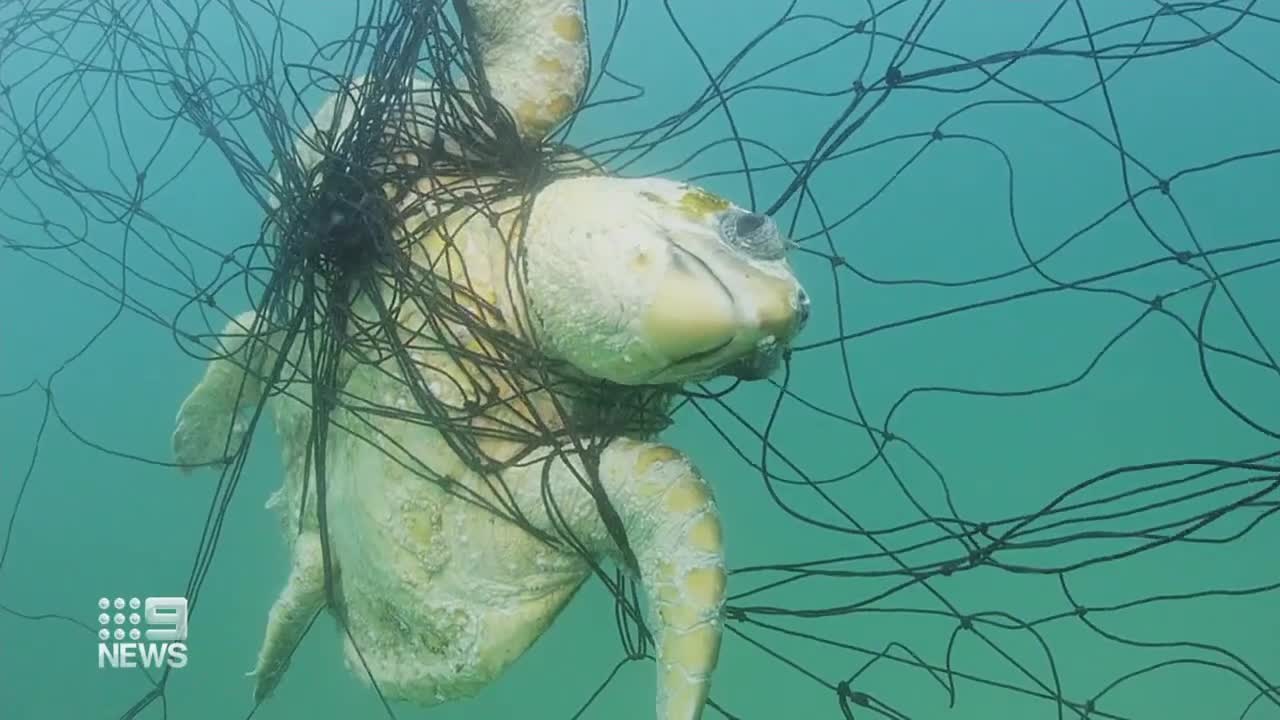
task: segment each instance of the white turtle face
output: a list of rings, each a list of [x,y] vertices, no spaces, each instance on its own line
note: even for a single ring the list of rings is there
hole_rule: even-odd
[[[536,339],[545,352],[571,363],[589,375],[630,385],[680,382],[729,373],[748,379],[763,378],[776,368],[785,349],[807,320],[808,299],[783,255],[788,243],[770,217],[749,212],[702,189],[666,180],[590,177],[560,180],[539,193],[532,209],[521,268]]]

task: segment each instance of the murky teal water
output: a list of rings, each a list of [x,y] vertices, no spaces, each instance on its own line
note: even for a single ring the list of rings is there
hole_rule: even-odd
[[[1012,391],[1085,378],[1057,392],[1021,398],[914,392],[894,412],[889,427],[938,467],[960,516],[979,521],[1033,512],[1070,487],[1108,469],[1179,458],[1235,459],[1276,450],[1276,442],[1227,411],[1206,387],[1193,335],[1206,294],[1201,288],[1168,301],[1187,327],[1128,298],[1085,292],[1047,293],[865,334],[844,344],[796,354],[789,389],[828,411],[852,417],[851,381],[868,422],[881,429],[892,406],[912,387],[955,387]],[[840,718],[831,689],[882,651],[956,671],[954,708],[948,709],[947,676],[883,659],[854,684],[910,718],[1058,718],[1040,692],[1082,703],[1128,672],[1168,660],[1195,658],[1125,682],[1098,702],[1099,717],[1187,720],[1280,718],[1276,703],[1245,708],[1257,693],[1241,678],[1242,659],[1274,684],[1280,679],[1280,619],[1276,592],[1159,602],[1089,616],[1016,626],[1071,610],[1056,576],[976,570],[931,584],[963,613],[1007,612],[1010,628],[959,634],[937,598],[915,587],[838,618],[770,618],[763,608],[825,608],[860,602],[895,583],[881,577],[810,579],[737,600],[763,622],[855,647],[841,649],[755,627],[727,638],[713,696],[739,718]],[[54,380],[56,412],[48,421],[0,574],[0,603],[19,614],[69,616],[96,631],[97,597],[183,594],[216,479],[101,453],[93,445],[163,462],[177,406],[201,371],[165,331],[35,261],[0,252],[0,391],[44,378],[110,320],[111,328]],[[1033,105],[974,108],[942,126],[949,137],[933,145],[874,202],[835,229],[830,239],[863,279],[809,253],[795,256],[815,305],[805,341],[818,341],[846,333],[1048,286],[1029,271],[971,288],[879,284],[866,278],[962,280],[1024,266],[1013,228],[1036,256],[1085,231],[1042,269],[1067,282],[1167,256],[1129,209],[1085,229],[1125,199],[1119,156],[1091,130]],[[255,443],[191,624],[190,663],[169,679],[168,712],[176,720],[242,718],[252,707],[249,680],[265,617],[288,568],[275,517],[261,507],[280,479],[275,441],[265,433]],[[1159,176],[1279,145],[1280,88],[1212,42],[1197,50],[1131,64],[1108,85],[1122,139]],[[97,669],[95,638],[69,621],[0,614],[0,719],[114,719],[149,689],[143,672]],[[669,441],[693,455],[716,488],[734,568],[874,552],[867,540],[820,530],[785,513],[759,476],[760,443],[746,426],[710,403],[705,408],[743,448],[745,460],[697,413],[685,412]],[[1280,579],[1280,526],[1266,514],[1274,493],[1196,535],[1235,541],[1175,545],[1069,574],[1068,588],[1081,605],[1096,607],[1156,596],[1253,587]],[[425,710],[396,705],[398,718],[570,717],[621,658],[610,598],[592,582],[546,636],[502,680],[472,701]],[[1172,185],[1184,217],[1156,192],[1136,201],[1154,230],[1178,249],[1221,248],[1273,237],[1280,227],[1280,161],[1272,155],[1186,176]],[[587,139],[642,126],[684,106],[706,86],[705,77],[659,8],[636,3],[611,69],[649,89],[643,106],[602,107],[583,118],[574,138]],[[339,637],[327,616],[307,638],[277,694],[255,718],[382,718],[379,699],[342,666]],[[209,247],[230,248],[255,239],[261,218],[224,163],[208,152],[147,207]],[[791,480],[830,478],[864,461],[866,432],[788,400],[772,427],[770,469]],[[774,485],[783,505],[827,522],[889,528],[919,519],[893,476],[882,467],[824,487]],[[738,128],[790,157],[807,157],[843,103],[765,91],[742,94],[731,105]],[[1020,47],[1048,13],[1045,3],[952,3],[927,36],[931,46],[966,56]],[[813,189],[831,222],[871,198],[924,141],[909,137],[832,162],[816,174]],[[718,68],[781,9],[757,2],[685,4],[676,11],[710,67]],[[886,102],[849,148],[906,132],[928,132],[952,109],[1009,93],[988,87],[960,95],[904,88]],[[0,402],[0,509],[13,508],[33,454],[45,396],[30,393]],[[1259,424],[1280,427],[1280,390],[1274,370],[1216,354],[1206,360],[1219,389]],[[1265,267],[1230,277],[1226,286],[1268,348],[1280,350],[1280,270]],[[1025,61],[1004,79],[1042,98],[1063,98],[1091,81],[1096,67],[1084,58],[1053,57]],[[653,666],[639,662],[626,666],[584,717],[627,720],[653,717]],[[837,90],[856,78],[866,45],[850,43],[829,58],[770,76],[770,84]],[[946,514],[944,484],[902,443],[889,448],[902,484],[930,514]],[[1044,567],[1130,548],[1133,540],[1099,536],[1062,548],[1011,550],[1002,561]],[[1198,276],[1175,262],[1094,284],[1148,297],[1193,283]],[[1251,20],[1229,37],[1229,47],[1273,72],[1280,68],[1280,25]],[[834,35],[816,19],[765,41],[737,76]],[[1205,313],[1206,340],[1261,356],[1220,289]],[[715,114],[704,127],[652,153],[628,172],[663,171],[727,130]],[[104,145],[84,131],[58,151],[88,173],[132,172],[101,161]],[[760,429],[778,394],[764,385],[737,391],[729,404]],[[1096,92],[1058,107],[1114,137],[1106,107]],[[1177,505],[1145,515],[1067,528],[1135,531],[1187,513]],[[736,148],[722,144],[671,174],[682,178],[733,166]],[[1177,470],[1114,478],[1077,500],[1134,490],[1177,475]],[[55,268],[83,276],[100,260],[88,246],[47,257]],[[146,278],[172,273],[132,237],[128,263]],[[130,276],[130,288],[169,317],[176,295]],[[1221,255],[1221,271],[1275,258],[1266,247]],[[709,177],[700,182],[746,205],[741,178]],[[345,20],[324,10],[297,14],[318,32],[340,28]],[[757,197],[776,198],[788,176],[775,172],[756,176]],[[1133,10],[1086,3],[1095,30]],[[1079,35],[1079,14],[1065,11],[1046,37]],[[736,594],[782,577],[740,573],[730,580]],[[936,533],[919,528],[881,536],[895,548]],[[1154,38],[1193,37],[1194,25],[1159,23]],[[898,44],[882,36],[869,65],[881,68]],[[807,4],[851,21],[863,12],[829,2]],[[592,32],[603,38],[613,18],[592,6]],[[891,564],[875,560],[836,566],[873,575]],[[125,237],[91,237],[91,242],[118,257]],[[885,16],[883,31],[902,34],[910,12]],[[921,48],[906,68],[950,62]],[[1130,165],[1134,188],[1150,186],[1151,176]],[[969,75],[932,84],[965,88],[979,78]],[[11,222],[1,233],[20,239],[30,228]],[[192,255],[199,274],[213,269],[209,256]],[[805,214],[795,235],[808,235],[816,220]],[[1092,367],[1091,363],[1115,336],[1137,321]],[[1194,644],[1230,648],[1236,659]],[[830,253],[821,236],[804,245]]]

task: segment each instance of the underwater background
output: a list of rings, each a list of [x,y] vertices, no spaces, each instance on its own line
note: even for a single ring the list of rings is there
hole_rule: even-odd
[[[727,402],[749,426],[714,402],[683,412],[665,439],[693,457],[718,494],[732,569],[876,553],[872,541],[797,520],[796,513],[843,525],[842,509],[868,529],[919,522],[922,508],[979,522],[1033,513],[1084,480],[1116,468],[1187,458],[1241,458],[1277,451],[1277,441],[1222,405],[1216,391],[1261,427],[1280,428],[1280,387],[1275,370],[1218,353],[1202,357],[1194,328],[1216,347],[1280,349],[1280,274],[1273,245],[1224,254],[1223,267],[1260,266],[1234,275],[1207,305],[1205,286],[1170,298],[1163,306],[1187,324],[1120,295],[1081,291],[1034,293],[1052,284],[1030,269],[975,286],[956,282],[1023,267],[1036,256],[1072,239],[1041,268],[1065,283],[1169,256],[1126,203],[1125,171],[1135,192],[1154,183],[1099,136],[1116,137],[1159,176],[1280,145],[1280,86],[1237,56],[1280,72],[1280,23],[1251,20],[1231,32],[1228,42],[1135,61],[1107,83],[1114,118],[1097,90],[1057,105],[1084,125],[1036,104],[980,106],[944,123],[943,140],[923,138],[955,108],[1010,92],[968,76],[964,93],[902,88],[872,115],[853,143],[872,147],[819,168],[811,184],[828,222],[859,209],[824,238],[803,212],[792,235],[823,254],[792,254],[814,308],[800,345],[858,333],[848,341],[797,351],[785,376],[788,389],[819,409],[783,398],[769,382],[737,388]],[[0,518],[14,512],[0,574],[0,720],[117,718],[152,687],[145,673],[96,667],[97,598],[183,594],[214,494],[215,472],[182,473],[144,460],[167,461],[174,414],[203,369],[170,333],[54,270],[91,268],[96,253],[48,254],[49,265],[0,248],[0,393],[56,373],[52,409],[40,390],[0,399]],[[729,624],[712,695],[737,718],[842,718],[833,687],[888,648],[889,654],[852,683],[899,714],[859,709],[855,718],[1081,718],[1045,696],[1083,703],[1132,671],[1183,658],[1108,690],[1091,717],[1191,720],[1280,719],[1280,699],[1261,703],[1242,661],[1273,685],[1280,682],[1280,594],[1221,592],[1075,616],[1057,574],[981,568],[930,581],[961,613],[1004,612],[1008,627],[986,627],[991,644],[961,630],[936,597],[919,586],[900,589],[886,558],[830,565],[858,575],[810,576],[732,600],[759,620],[809,637]],[[276,516],[261,507],[280,482],[278,448],[269,426],[259,429],[190,626],[190,663],[170,676],[165,698],[138,717],[198,720],[245,717],[252,708],[249,672],[288,563]],[[1176,543],[1067,573],[1074,603],[1087,607],[1280,583],[1280,532],[1274,491],[1196,531],[1226,541]],[[399,718],[570,718],[622,660],[611,597],[592,580],[545,636],[495,684],[472,700],[425,709],[392,704]],[[1223,248],[1280,236],[1280,157],[1266,155],[1174,180],[1179,212],[1156,190],[1133,201],[1154,231],[1178,249]],[[693,101],[708,80],[658,3],[632,3],[610,69],[647,89],[644,100],[584,112],[569,140],[580,142],[651,124]],[[336,625],[325,615],[306,638],[277,694],[253,714],[261,719],[386,717],[377,696],[344,667]],[[206,152],[146,205],[210,247],[230,249],[257,239],[262,216],[220,157]],[[1051,3],[956,2],[933,18],[929,43],[966,58],[1019,47],[1035,35]],[[808,158],[841,104],[823,98],[761,91],[733,98],[735,127],[789,157]],[[720,68],[786,5],[756,0],[671,4],[708,67]],[[1009,551],[1006,562],[1051,568],[1135,547],[1135,534],[1188,514],[1185,501],[1132,516],[1088,516],[1075,531],[1093,533],[1067,545]],[[845,89],[867,64],[882,69],[920,6],[884,14],[877,48],[858,43],[769,77],[771,85]],[[703,144],[727,136],[723,117],[651,152],[626,172],[687,178],[735,166],[738,148],[722,144],[669,171]],[[1097,66],[1088,58],[1051,56],[1022,62],[1002,77],[1042,98],[1064,98],[1096,81]],[[626,663],[582,718],[653,718],[653,664]],[[117,173],[118,143],[148,140],[146,119],[120,116],[126,138],[80,133],[57,151],[86,173]],[[746,76],[838,33],[817,19],[767,38],[736,72]],[[1174,261],[1093,283],[1149,299],[1197,281],[1196,271]],[[180,303],[140,279],[170,271],[122,235],[93,239],[137,271],[134,291],[170,318]],[[857,417],[851,387],[867,423],[883,429],[890,411],[896,476],[879,465],[818,489],[803,482],[846,474],[874,454],[865,429],[832,416]],[[321,3],[288,15],[321,36],[348,34],[352,14]],[[1132,492],[1186,469],[1115,475],[1082,492],[1079,501]],[[696,181],[746,206],[750,195],[740,175],[712,175]],[[1134,13],[1129,3],[1086,3],[1094,29]],[[868,11],[857,3],[811,2],[801,8],[852,22]],[[731,575],[730,596],[788,577],[762,570]],[[752,190],[765,202],[785,189],[787,173],[757,173]],[[923,524],[882,536],[894,548],[938,534]],[[831,617],[773,616],[769,608],[817,609],[866,605]],[[764,482],[758,428],[777,448],[767,467],[792,483]],[[1157,23],[1148,42],[1199,32],[1172,19]],[[1080,35],[1079,14],[1064,11],[1047,36]],[[607,38],[613,17],[592,6],[590,33]],[[1207,506],[1227,505],[1213,488],[1250,473],[1205,483]],[[1001,397],[930,390],[949,386],[1009,392]],[[210,255],[192,254],[197,275],[217,268]],[[9,185],[0,190],[0,208],[24,202]],[[1077,379],[1052,393],[1016,393]],[[9,218],[6,238],[31,230]],[[834,252],[859,274],[832,267]],[[885,283],[924,277],[939,285]],[[1260,489],[1221,488],[1233,498]]]

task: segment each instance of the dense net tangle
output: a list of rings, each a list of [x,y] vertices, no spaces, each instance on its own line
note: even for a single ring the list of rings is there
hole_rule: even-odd
[[[3,12],[3,206],[8,263],[36,263],[87,289],[113,313],[34,379],[10,377],[7,402],[35,401],[38,433],[19,482],[0,565],[41,535],[22,523],[24,492],[38,481],[47,427],[111,454],[162,465],[169,461],[101,442],[65,408],[60,387],[127,313],[152,323],[151,348],[177,347],[202,359],[226,355],[218,330],[244,308],[257,310],[246,342],[281,359],[251,372],[270,395],[305,379],[318,394],[294,398],[309,409],[314,459],[332,425],[386,412],[440,429],[475,468],[520,461],[487,457],[475,442],[484,402],[458,415],[434,402],[409,369],[412,349],[442,351],[474,370],[480,386],[554,388],[591,406],[622,405],[620,417],[590,417],[590,433],[568,423],[569,411],[483,432],[545,444],[699,419],[756,473],[782,531],[835,537],[828,555],[735,567],[727,616],[732,652],[757,652],[794,674],[844,717],[928,717],[965,700],[961,685],[1038,699],[1044,717],[1147,717],[1144,702],[1123,696],[1126,688],[1188,664],[1234,679],[1237,717],[1265,717],[1280,706],[1273,670],[1231,647],[1169,633],[1150,641],[1115,630],[1106,618],[1222,597],[1276,598],[1274,572],[1167,593],[1132,587],[1122,601],[1092,602],[1076,588],[1104,569],[1123,579],[1130,563],[1180,545],[1248,548],[1265,536],[1277,504],[1274,312],[1239,288],[1275,282],[1278,237],[1208,239],[1184,197],[1197,183],[1274,176],[1280,145],[1244,147],[1171,170],[1136,151],[1115,98],[1128,73],[1168,57],[1213,58],[1274,98],[1278,60],[1243,47],[1278,23],[1259,2],[1137,3],[1121,9],[1070,0],[1040,8],[1030,29],[978,54],[953,50],[942,26],[982,3],[904,1],[851,8],[780,6],[752,27],[742,47],[711,52],[681,8],[667,4],[643,27],[686,51],[687,72],[703,86],[673,112],[610,60],[640,24],[637,6],[591,6],[594,67],[581,112],[540,148],[521,144],[505,111],[487,101],[461,18],[450,7],[362,2],[323,36],[303,27],[296,8],[230,3],[24,3]],[[718,381],[704,387],[636,393],[568,377],[507,335],[484,335],[466,277],[421,272],[396,234],[398,186],[426,182],[441,212],[474,211],[474,221],[519,225],[526,198],[552,177],[596,168],[622,174],[675,176],[710,184],[787,222],[811,284],[826,282],[826,324],[811,329],[767,390]],[[1165,456],[1057,481],[1046,498],[1005,513],[976,511],[973,492],[933,460],[929,442],[910,430],[913,404],[940,397],[983,397],[1021,406],[1088,383],[1116,350],[1156,320],[1175,324],[1194,348],[1202,389],[1251,441],[1219,456]],[[882,337],[1062,296],[1098,296],[1128,310],[1076,368],[1050,382],[911,385],[890,400],[865,401],[877,379],[858,367],[857,350]],[[1006,207],[1016,264],[958,279],[880,274],[864,261],[851,229],[947,147],[977,147],[999,160],[987,191]],[[968,129],[967,118],[992,111],[1048,117],[1100,149],[1096,176],[1116,177],[1123,193],[1096,211],[1074,213],[1050,243],[1021,232],[1018,154],[998,132]],[[193,223],[152,210],[167,193],[208,188],[197,169],[225,167],[263,221],[255,242],[210,241]],[[1102,683],[1064,684],[1055,660],[1054,628],[1069,622],[1111,648],[1152,650]],[[186,591],[196,607],[247,458],[248,445],[232,443]],[[396,356],[418,406],[398,409],[340,393],[344,372]],[[875,647],[829,622],[882,617],[926,621],[946,642],[924,651],[921,635]],[[1057,589],[1050,607],[977,599],[958,580],[1040,577]],[[649,651],[633,588],[618,573],[597,569],[615,595],[625,658],[642,659]],[[765,99],[822,108],[785,138],[756,135],[743,109]],[[872,325],[852,315],[851,299],[905,289],[927,293],[933,304]],[[1121,217],[1136,240],[1120,254],[1078,273],[1063,259]],[[359,75],[369,84],[343,101],[355,119],[344,128],[320,128],[294,152],[317,104]],[[1062,90],[1031,85],[1017,72],[1036,61],[1086,67],[1092,78]],[[800,423],[816,424],[856,452],[836,463],[800,456]],[[894,493],[914,519],[884,525],[852,502],[858,486]],[[886,666],[906,667],[915,683],[942,689],[941,702],[923,706],[876,674]],[[413,346],[461,327],[476,333],[484,352]],[[858,184],[841,173],[884,150],[908,151]],[[717,692],[714,706],[724,717],[752,717],[751,703]],[[652,122],[620,133],[598,131],[629,109]],[[349,309],[360,295],[392,299],[370,317]],[[136,716],[164,697],[165,679],[158,684],[124,716]],[[0,598],[15,619],[57,614]],[[257,435],[261,403],[245,399],[247,439]],[[821,64],[841,66],[840,85],[804,74]],[[414,331],[395,322],[410,307],[431,326]],[[846,603],[813,602],[811,595],[834,584]],[[432,81],[425,100],[411,92],[411,77]],[[521,508],[498,504],[490,510],[520,523]],[[521,397],[497,393],[486,402],[518,407]],[[1224,340],[1214,324],[1229,321],[1236,334]],[[450,483],[421,466],[423,481]],[[568,532],[545,542],[575,545]],[[997,657],[999,677],[979,659]],[[966,662],[964,648],[990,653]]]

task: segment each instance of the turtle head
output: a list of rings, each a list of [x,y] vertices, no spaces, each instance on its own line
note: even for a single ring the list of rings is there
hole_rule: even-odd
[[[790,244],[771,217],[745,210],[701,188],[662,179],[623,179],[594,176],[560,180],[547,186],[534,200],[520,260],[521,283],[535,341],[546,354],[568,362],[588,375],[627,385],[679,383],[728,373],[748,380],[763,378],[777,368],[787,347],[807,320],[809,301],[784,255]]]

